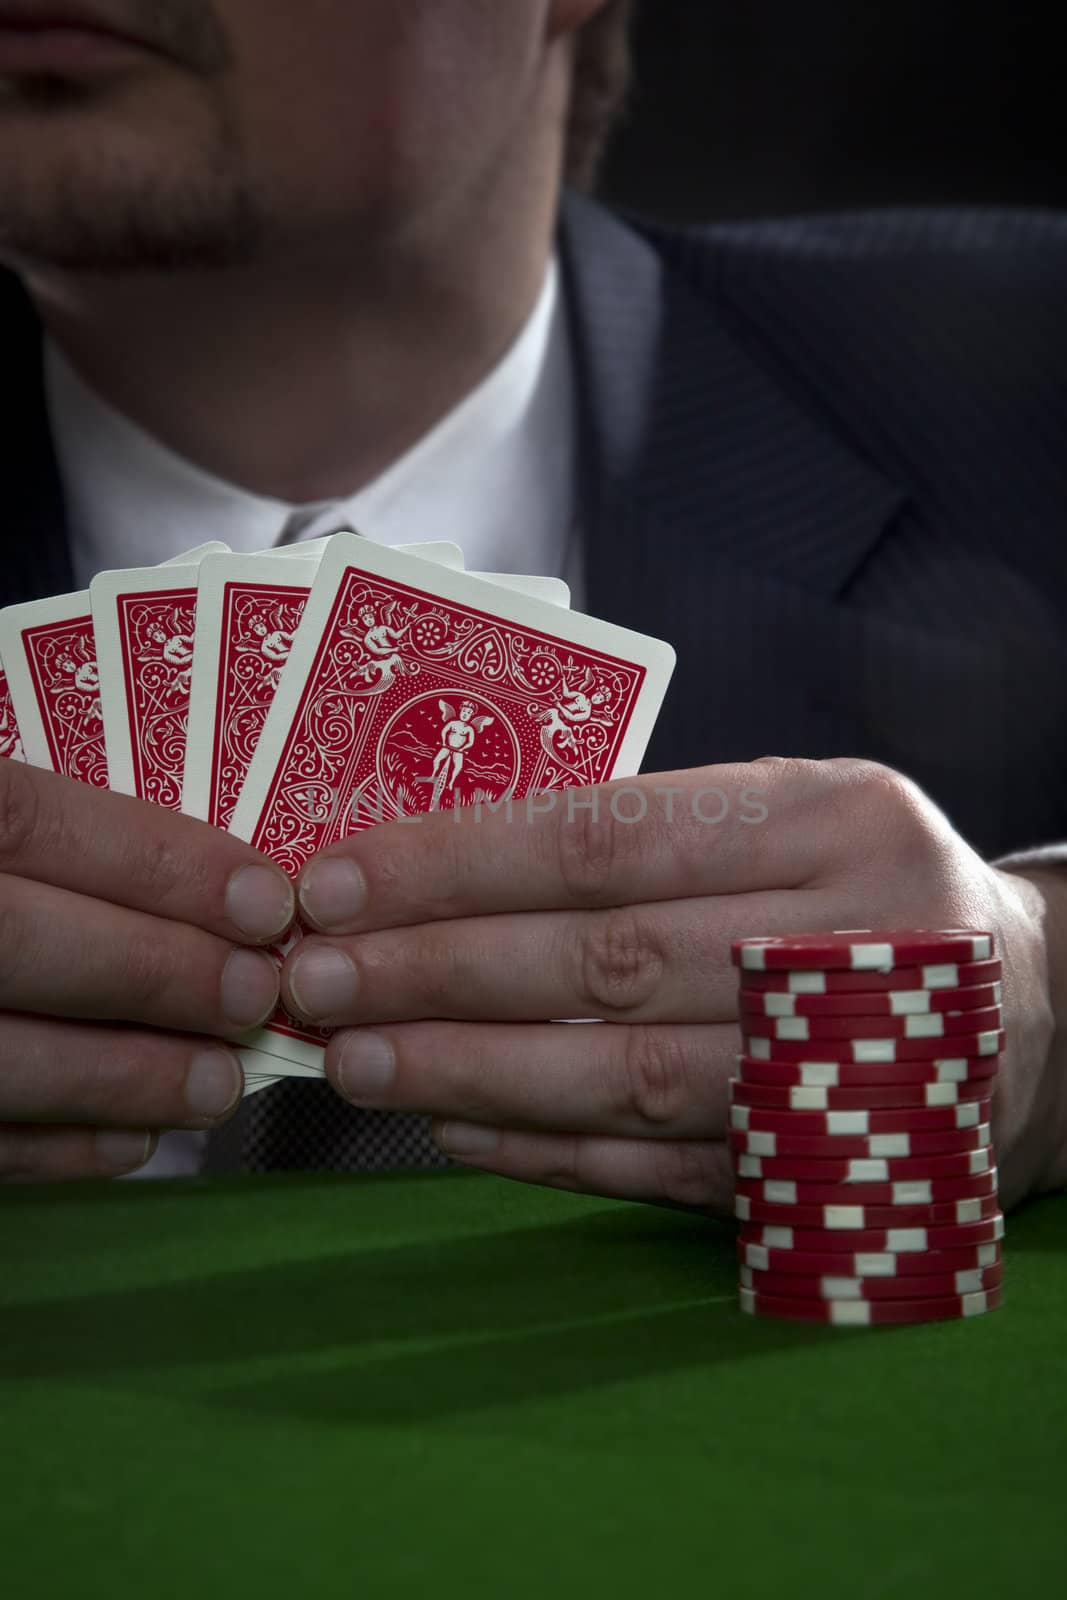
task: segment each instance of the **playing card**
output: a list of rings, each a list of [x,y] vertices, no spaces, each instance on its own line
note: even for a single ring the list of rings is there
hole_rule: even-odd
[[[243,1099],[283,1081],[283,1077],[300,1077],[321,1079],[322,1074],[318,1069],[296,1066],[291,1063],[284,1063],[255,1049],[238,1049],[236,1053],[243,1069],[245,1083]],[[284,1067],[284,1073],[277,1073],[278,1066]]]
[[[555,577],[532,575],[518,575],[476,571],[469,574],[472,578],[477,578],[551,604],[569,608],[571,601],[570,588],[564,580]]]
[[[252,554],[286,558],[319,559],[329,545],[329,536],[285,545],[276,545],[260,551],[250,552]]]
[[[189,565],[198,566],[207,556],[229,553],[230,547],[219,541],[210,541],[170,558],[160,565],[165,567]]]
[[[181,810],[224,829],[228,826],[323,554],[329,539],[283,549],[288,558],[281,564],[275,559],[283,550],[205,561],[199,569],[196,620],[196,645],[190,693]],[[454,568],[463,567],[460,548],[446,542],[405,547],[409,555]],[[298,550],[310,551],[303,560],[295,558]]]
[[[180,807],[195,629],[198,564],[104,572],[93,580],[90,591],[99,673],[99,690],[111,788],[175,810]]]
[[[445,541],[406,544],[394,547],[404,552],[456,570],[463,570],[464,564],[463,552],[456,543]],[[318,561],[325,552],[335,534],[286,545],[273,546],[253,554],[275,557],[314,558]],[[335,531],[355,534],[355,530],[344,528]]]
[[[278,1082],[281,1076],[322,1080],[322,1072],[318,1067],[304,1066],[283,1062],[274,1056],[262,1053],[257,1049],[241,1047],[236,1052],[244,1069],[246,1078],[261,1080],[267,1078]]]
[[[0,659],[4,663],[8,690],[27,762],[100,787],[107,787],[108,775],[93,625],[88,592],[77,593],[11,606],[0,612]]]
[[[231,830],[265,852],[294,877],[311,855],[349,834],[381,821],[479,802],[495,805],[550,790],[597,783],[638,769],[673,669],[674,652],[664,643],[423,563],[347,535],[337,535],[322,561],[231,820]],[[324,1037],[281,1015],[247,1043],[286,1061],[320,1067]]]
[[[279,560],[270,554],[208,559],[200,569],[197,596],[197,642],[190,690],[181,810],[223,828],[227,827],[318,568],[317,558]]]
[[[323,1074],[321,1067],[295,1064],[252,1048],[243,1048],[236,1051],[242,1066],[244,1077],[243,1099],[290,1078],[298,1078],[322,1080]]]

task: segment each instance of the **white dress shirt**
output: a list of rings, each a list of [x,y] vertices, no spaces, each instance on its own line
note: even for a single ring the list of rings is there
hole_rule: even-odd
[[[66,501],[73,567],[79,588],[103,569],[154,565],[212,538],[242,553],[267,549],[298,526],[303,539],[346,526],[383,545],[447,540],[462,547],[468,569],[567,577],[574,602],[580,603],[581,555],[575,528],[575,404],[573,371],[557,265],[551,263],[538,304],[510,349],[484,381],[425,437],[370,485],[344,500],[303,507],[257,495],[210,475],[167,448],[100,399],[81,379],[53,344],[45,348],[45,381],[50,423]],[[197,1172],[206,1135],[166,1134],[152,1160],[136,1177],[170,1177]]]
[[[74,571],[79,588],[104,569],[153,565],[211,538],[244,553],[268,548],[296,523],[303,539],[345,525],[385,545],[450,540],[463,549],[468,569],[576,577],[577,541],[573,537],[575,479],[574,381],[557,265],[552,262],[538,303],[509,351],[482,383],[426,436],[376,480],[349,498],[304,507],[257,495],[215,477],[174,453],[104,402],[81,379],[52,344],[46,349],[45,373],[50,422],[66,499]]]

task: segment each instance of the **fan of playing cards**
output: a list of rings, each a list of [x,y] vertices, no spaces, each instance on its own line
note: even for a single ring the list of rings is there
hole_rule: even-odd
[[[85,592],[14,606],[0,612],[0,753],[203,819],[251,842],[293,876],[316,851],[366,826],[466,805],[490,806],[637,772],[673,670],[674,652],[664,643],[569,611],[569,590],[556,579],[465,573],[460,548],[446,543],[383,548],[348,532],[248,557],[208,543],[160,567],[102,573]],[[241,1051],[249,1093],[285,1077],[321,1077],[325,1036],[280,1013]]]

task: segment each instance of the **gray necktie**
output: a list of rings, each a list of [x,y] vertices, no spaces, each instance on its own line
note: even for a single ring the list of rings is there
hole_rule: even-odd
[[[276,547],[298,545],[305,533],[330,510],[328,504],[324,503],[317,506],[313,506],[294,511],[288,517],[276,542]],[[342,530],[341,523],[335,526],[322,529],[322,537]]]
[[[204,1165],[207,1172],[258,1172],[282,1169],[326,1169],[366,1171],[405,1167],[442,1167],[450,1164],[429,1138],[429,1117],[359,1110],[344,1103],[327,1084],[313,1080],[289,1079],[246,1100],[228,1124],[210,1137]]]

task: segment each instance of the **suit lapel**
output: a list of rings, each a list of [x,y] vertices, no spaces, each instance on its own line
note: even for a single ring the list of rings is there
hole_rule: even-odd
[[[711,566],[767,575],[826,599],[837,595],[873,549],[904,496],[848,447],[811,408],[800,403],[711,283],[700,295],[686,283],[684,258],[671,270],[647,240],[590,203],[571,198],[565,203],[562,244],[578,378],[583,464],[581,498],[591,610],[636,620],[646,612],[649,587],[662,572],[667,590]]]
[[[838,602],[844,588],[870,556],[905,497],[793,395],[711,286],[700,296],[688,286],[681,260],[672,271],[647,240],[588,203],[572,200],[565,207],[562,242],[579,395],[581,480],[579,505],[586,555],[587,608],[594,614],[670,640],[678,651],[678,668],[645,763],[651,771],[757,757],[771,750],[829,754],[864,745],[864,707],[841,692],[842,663],[864,623]]]
[[[3,562],[0,571],[0,594],[6,604],[67,591],[73,586],[62,491],[49,428],[43,381],[41,337],[36,314],[16,278],[0,271],[0,327],[3,331],[6,402],[3,484]]]

